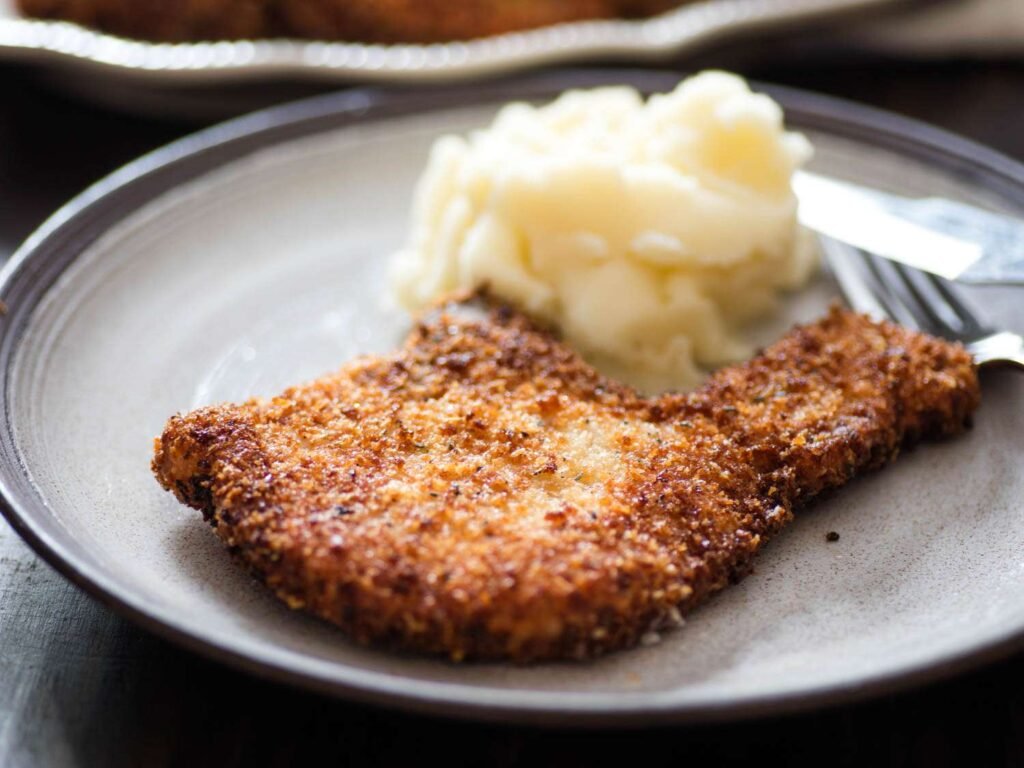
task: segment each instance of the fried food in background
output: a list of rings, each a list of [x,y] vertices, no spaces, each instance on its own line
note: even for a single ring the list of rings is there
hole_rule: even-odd
[[[297,36],[307,38],[348,39],[375,42],[437,42],[482,37],[588,18],[605,18],[614,16],[613,4],[607,0],[574,0],[568,3],[557,0],[527,0],[523,2],[503,2],[499,0],[465,0],[461,2],[434,2],[417,0],[302,0],[283,3],[281,9],[286,28]]]
[[[156,2],[139,2],[135,0],[18,0],[19,8],[26,16],[69,21],[124,37],[170,42],[196,40],[237,39],[256,38],[268,35],[272,28],[272,10],[275,0],[160,0]]]
[[[134,0],[17,0],[21,11],[28,16],[69,21],[125,37],[170,42],[207,40],[285,37],[389,43],[438,42],[482,37],[586,19],[639,17],[659,13],[681,2],[670,0],[462,0],[454,3],[435,0],[169,0],[142,3]]]

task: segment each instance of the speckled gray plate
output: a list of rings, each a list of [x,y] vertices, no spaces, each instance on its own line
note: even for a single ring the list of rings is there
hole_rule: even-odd
[[[0,294],[9,307],[0,324],[0,388],[3,394],[0,479],[7,518],[38,552],[68,577],[128,617],[184,645],[256,672],[344,696],[434,712],[550,723],[637,723],[734,717],[845,700],[950,672],[1018,646],[1024,631],[1024,379],[998,371],[984,377],[984,400],[974,431],[954,442],[926,446],[813,506],[763,552],[754,575],[714,599],[658,645],[622,652],[596,662],[523,667],[450,663],[357,648],[331,627],[287,609],[236,567],[197,514],[161,491],[149,472],[151,442],[170,413],[209,402],[263,394],[334,369],[356,353],[392,348],[409,325],[406,317],[383,300],[386,257],[403,239],[411,190],[435,135],[485,124],[498,101],[514,97],[548,98],[565,86],[628,81],[655,91],[673,86],[673,76],[656,73],[559,73],[485,91],[464,89],[418,97],[351,92],[286,106],[215,128],[147,156],[101,182],[65,207],[28,241],[0,275]],[[1024,211],[1024,169],[999,156],[920,125],[821,98],[779,90],[792,124],[806,130],[817,144],[816,170],[909,193],[938,193],[1005,210]],[[826,277],[790,301],[787,315],[760,332],[770,338],[794,318],[814,316],[835,292]],[[980,295],[993,318],[1022,332],[1019,291],[988,289]]]

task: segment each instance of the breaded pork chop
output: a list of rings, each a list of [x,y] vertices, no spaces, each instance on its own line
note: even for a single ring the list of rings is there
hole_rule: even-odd
[[[633,644],[746,573],[755,552],[810,498],[890,459],[908,442],[960,432],[980,399],[973,361],[962,347],[834,308],[822,321],[795,330],[755,359],[720,372],[695,394],[647,398],[602,377],[562,344],[511,310],[476,301],[447,304],[420,324],[396,355],[358,359],[337,373],[286,391],[275,399],[209,407],[171,418],[157,443],[153,467],[162,485],[201,512],[240,560],[285,602],[336,623],[358,641],[461,657],[527,660],[590,656]]]

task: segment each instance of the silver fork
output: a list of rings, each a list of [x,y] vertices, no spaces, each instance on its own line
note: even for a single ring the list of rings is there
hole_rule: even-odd
[[[1024,369],[1024,338],[1017,334],[995,328],[976,314],[950,282],[938,277],[871,254],[846,244],[823,236],[820,241],[829,266],[848,304],[854,309],[879,319],[890,319],[910,328],[963,343],[979,366],[1006,364]]]

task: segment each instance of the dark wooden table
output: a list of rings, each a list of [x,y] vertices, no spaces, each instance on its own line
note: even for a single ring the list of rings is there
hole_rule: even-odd
[[[1024,765],[1024,654],[926,687],[847,706],[759,721],[635,731],[571,732],[447,721],[354,705],[259,680],[195,656],[137,629],[73,588],[34,555],[4,523],[0,521],[0,766],[293,765],[325,761],[345,765],[408,765],[436,756],[446,764],[587,766],[592,765],[716,765],[777,759],[783,765],[881,766],[886,765]],[[60,203],[132,157],[199,127],[196,123],[160,122],[124,116],[74,101],[40,84],[34,71],[0,67],[0,258],[4,258]],[[811,62],[796,56],[770,66],[750,64],[751,56],[734,51],[734,65],[758,79],[832,93],[931,121],[1024,159],[1024,62],[906,63],[837,54]]]

